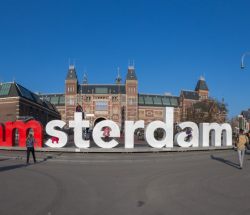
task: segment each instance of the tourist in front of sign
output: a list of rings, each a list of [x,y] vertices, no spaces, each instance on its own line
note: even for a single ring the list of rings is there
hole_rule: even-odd
[[[110,133],[111,129],[109,127],[105,127],[103,130],[104,141],[107,142],[109,141]]]
[[[36,163],[36,160],[34,146],[35,140],[32,133],[29,133],[29,134],[26,140],[27,153],[27,157],[26,164],[29,164],[29,160],[30,154],[31,152],[33,157],[34,163]]]
[[[83,112],[83,110],[80,104],[78,103],[77,102],[76,111],[77,112]]]
[[[77,112],[81,112],[82,114],[82,119],[86,118],[85,117],[82,106],[78,103],[77,102],[76,111]]]
[[[240,132],[238,137],[237,140],[236,144],[239,158],[240,168],[241,169],[243,168],[244,154],[245,156],[246,144],[247,144],[249,140],[247,136],[244,134],[244,130],[242,129],[240,129]]]
[[[248,143],[246,145],[247,150],[250,150],[250,141],[249,143],[250,139],[250,129],[246,134],[246,135],[248,138]]]

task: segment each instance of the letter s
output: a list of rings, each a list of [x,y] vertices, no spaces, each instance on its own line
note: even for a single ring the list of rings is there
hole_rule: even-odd
[[[64,127],[66,123],[60,120],[51,120],[46,126],[46,133],[51,136],[53,137],[57,137],[59,139],[58,143],[54,144],[54,142],[53,144],[51,138],[46,141],[45,144],[46,145],[53,148],[60,148],[64,147],[67,143],[68,139],[68,137],[66,133],[62,131],[56,130],[55,127],[63,128]]]

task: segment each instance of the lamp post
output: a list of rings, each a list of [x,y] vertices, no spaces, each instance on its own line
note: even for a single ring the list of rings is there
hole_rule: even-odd
[[[246,52],[242,55],[241,60],[241,69],[244,69],[245,68],[244,61],[246,55],[250,55],[250,52]]]

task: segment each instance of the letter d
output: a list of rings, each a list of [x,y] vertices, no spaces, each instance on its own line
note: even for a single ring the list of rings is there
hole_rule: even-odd
[[[150,145],[155,148],[161,148],[165,146],[168,147],[172,148],[173,146],[173,132],[174,114],[174,108],[170,107],[166,107],[165,112],[165,123],[161,121],[156,121],[152,122],[147,126],[146,131],[146,140],[148,143]],[[164,130],[165,132],[165,134],[162,140],[156,140],[154,136],[154,133],[157,128],[160,128]]]

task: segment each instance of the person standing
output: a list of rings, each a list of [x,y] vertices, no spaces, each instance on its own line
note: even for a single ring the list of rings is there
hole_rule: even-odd
[[[83,112],[83,110],[80,104],[78,103],[77,102],[76,111],[77,112]]]
[[[105,127],[103,131],[104,140],[107,142],[109,140],[110,134],[110,128],[109,127]]]
[[[244,155],[245,155],[246,145],[248,142],[249,141],[247,136],[244,134],[244,130],[242,129],[240,129],[240,131],[239,136],[238,136],[236,145],[238,153],[240,165],[240,169],[244,168],[243,167]]]
[[[77,103],[76,110],[76,112],[81,112],[82,114],[82,119],[85,119],[85,114],[82,107],[79,103]]]
[[[29,133],[29,134],[26,140],[27,153],[27,157],[26,164],[29,164],[29,160],[30,154],[31,152],[33,157],[34,163],[36,163],[36,160],[34,146],[35,140],[32,133]]]

